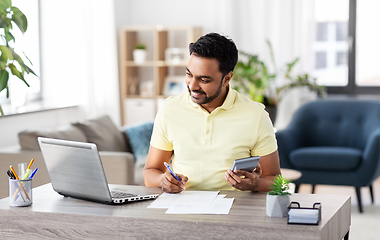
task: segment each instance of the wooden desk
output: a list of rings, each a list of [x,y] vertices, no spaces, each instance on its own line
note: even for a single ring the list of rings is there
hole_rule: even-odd
[[[8,198],[0,200],[0,235],[2,239],[119,239],[139,239],[143,238],[158,239],[176,239],[180,238],[193,239],[306,239],[340,239],[347,236],[351,222],[351,196],[330,195],[292,194],[291,200],[300,202],[301,206],[310,207],[315,202],[322,202],[322,218],[319,226],[301,225],[287,225],[287,218],[271,218],[267,216],[265,211],[266,195],[262,193],[257,193],[233,191],[221,191],[221,194],[236,198],[228,215],[175,215],[165,214],[166,209],[150,209],[146,208],[152,201],[137,202],[121,205],[107,205],[69,198],[65,198],[54,192],[50,183],[33,189],[33,205],[29,207],[10,208]],[[135,186],[135,188],[143,188],[153,193],[161,193],[161,189]],[[116,186],[123,189],[122,185]]]

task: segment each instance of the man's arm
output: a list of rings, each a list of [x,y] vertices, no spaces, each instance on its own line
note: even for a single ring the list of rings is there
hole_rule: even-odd
[[[146,186],[161,187],[164,192],[176,193],[181,192],[188,179],[187,177],[180,174],[176,174],[182,182],[178,182],[166,168],[163,162],[169,163],[173,154],[173,151],[166,151],[150,146],[147,162],[144,168],[144,172],[143,172],[145,184]]]
[[[235,170],[233,173],[230,169],[226,172],[225,177],[229,184],[234,187],[240,190],[249,190],[253,191],[266,192],[270,191],[269,185],[271,186],[272,181],[275,176],[281,173],[279,161],[278,150],[270,154],[265,156],[261,156],[258,167],[252,172],[248,172],[243,170]],[[239,177],[237,174],[243,175],[244,178]]]

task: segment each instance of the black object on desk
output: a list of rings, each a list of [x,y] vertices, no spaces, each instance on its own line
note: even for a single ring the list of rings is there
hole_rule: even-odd
[[[301,205],[297,202],[291,202],[288,207],[288,224],[297,224],[314,225],[318,225],[321,219],[321,203],[314,203],[312,208],[299,207]]]

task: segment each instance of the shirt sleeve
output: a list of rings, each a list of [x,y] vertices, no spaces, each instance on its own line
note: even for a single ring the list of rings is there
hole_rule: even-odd
[[[162,107],[158,112],[155,119],[152,135],[150,144],[154,147],[165,151],[171,151],[173,150],[173,146],[172,142],[170,142],[167,135],[167,130],[166,132],[167,127],[165,124],[165,102]]]
[[[261,115],[260,121],[258,126],[257,137],[257,141],[256,143],[251,150],[251,155],[254,156],[263,156],[268,155],[272,153],[277,150],[277,141],[275,135],[274,129],[268,113],[263,109]]]

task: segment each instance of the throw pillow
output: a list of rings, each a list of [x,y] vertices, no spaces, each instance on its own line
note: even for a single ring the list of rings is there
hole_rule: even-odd
[[[40,137],[54,138],[56,139],[76,141],[82,142],[86,142],[86,137],[82,131],[76,127],[69,125],[63,127],[48,131],[23,131],[18,134],[18,138],[19,142],[20,145],[23,150],[40,150],[40,149],[37,138]]]
[[[145,123],[140,123],[132,125],[127,126],[126,128],[126,132],[132,151],[133,154],[135,158],[136,165],[139,167],[144,166],[146,162],[150,144],[151,137],[153,129],[153,122],[143,122]]]
[[[122,132],[118,129],[109,116],[101,116],[101,117],[82,122],[73,123],[73,126],[77,127],[83,131],[86,136],[88,142],[96,144],[99,151],[115,151],[130,152],[127,141],[126,141],[125,137]]]

